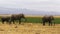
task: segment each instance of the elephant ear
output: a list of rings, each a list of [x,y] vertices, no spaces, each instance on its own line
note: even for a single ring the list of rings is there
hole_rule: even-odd
[[[54,17],[50,16],[51,19]]]
[[[53,20],[54,20],[54,17],[52,16],[49,17]]]

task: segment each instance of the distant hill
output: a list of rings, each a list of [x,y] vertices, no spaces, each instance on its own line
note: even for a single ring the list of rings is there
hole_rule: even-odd
[[[50,11],[52,12],[48,11],[50,12],[46,11],[38,11],[26,9],[16,8],[1,8],[0,6],[0,14],[18,14],[22,13],[26,15],[58,15],[59,17],[60,13],[60,12],[54,11]]]

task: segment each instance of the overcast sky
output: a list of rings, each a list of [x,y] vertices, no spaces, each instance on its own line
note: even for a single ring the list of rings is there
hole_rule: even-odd
[[[43,11],[60,11],[60,0],[0,0],[0,7],[4,7],[13,8],[24,8],[32,10]]]

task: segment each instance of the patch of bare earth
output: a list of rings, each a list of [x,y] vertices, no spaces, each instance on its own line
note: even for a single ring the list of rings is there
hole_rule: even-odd
[[[60,24],[56,24],[54,27],[54,25],[52,26],[48,26],[48,24],[46,24],[46,26],[41,25],[43,24],[37,23],[38,24],[34,23],[26,23],[22,24],[18,25],[20,24],[10,24],[12,25],[4,24],[0,24],[0,34],[60,34]]]

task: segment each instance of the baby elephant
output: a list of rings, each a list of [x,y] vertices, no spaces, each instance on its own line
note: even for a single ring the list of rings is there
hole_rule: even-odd
[[[4,21],[5,22],[9,23],[10,21],[10,17],[1,17],[1,20],[4,25]]]

